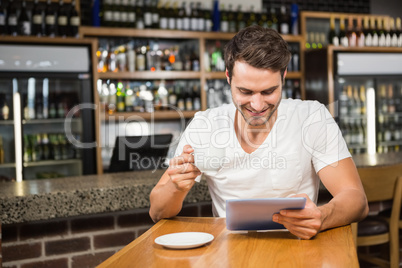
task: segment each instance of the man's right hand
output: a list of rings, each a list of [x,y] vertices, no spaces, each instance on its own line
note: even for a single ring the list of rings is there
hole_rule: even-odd
[[[170,177],[170,179],[175,186],[179,191],[187,192],[191,189],[195,182],[195,178],[201,174],[200,170],[194,165],[194,154],[190,154],[195,150],[189,145],[185,145],[182,154],[170,160],[170,164],[168,170],[167,168],[167,173]]]

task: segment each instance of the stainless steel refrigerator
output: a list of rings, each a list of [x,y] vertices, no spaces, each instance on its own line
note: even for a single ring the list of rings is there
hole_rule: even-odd
[[[345,139],[352,154],[369,153],[369,154],[395,152],[402,151],[402,48],[384,48],[374,47],[352,48],[330,46],[326,49],[306,51],[306,93],[307,99],[316,99],[327,105],[333,115],[337,120]]]
[[[63,177],[73,176],[96,173],[96,146],[95,113],[93,84],[92,47],[90,43],[77,41],[44,43],[36,42],[11,42],[0,42],[0,142],[1,146],[0,159],[0,180],[22,180]]]

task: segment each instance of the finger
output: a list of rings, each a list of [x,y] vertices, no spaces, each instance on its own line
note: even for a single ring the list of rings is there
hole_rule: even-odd
[[[201,174],[195,171],[194,172],[190,172],[183,174],[175,174],[171,176],[170,177],[173,182],[177,184],[188,181],[193,182],[198,175],[200,175]]]
[[[195,150],[189,145],[185,145],[183,148],[183,153],[189,154],[193,152]]]
[[[292,234],[302,239],[303,239],[307,240],[312,238],[313,237],[318,234],[318,231],[314,229],[303,227],[294,227],[296,228],[289,227],[289,228],[285,226]]]
[[[305,208],[306,209],[288,210],[281,210],[279,213],[280,215],[291,218],[304,219],[314,219],[321,218],[321,214],[319,210],[315,209]]]
[[[169,163],[169,166],[174,166],[181,165],[187,163],[194,163],[194,155],[190,154],[188,154],[182,153],[182,154],[178,156],[171,159]]]
[[[169,175],[180,174],[188,173],[192,172],[201,173],[199,169],[194,165],[190,163],[184,163],[180,165],[170,166],[167,171]]]
[[[316,219],[302,219],[285,217],[280,215],[281,214],[277,214],[273,216],[273,221],[281,224],[288,228],[294,229],[295,228],[304,228],[313,229],[318,231],[321,227],[321,221]]]

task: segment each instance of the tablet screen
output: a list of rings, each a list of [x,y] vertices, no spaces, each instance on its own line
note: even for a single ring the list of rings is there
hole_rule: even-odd
[[[306,198],[302,197],[296,197],[292,198],[274,198],[252,199],[232,199],[226,201],[226,224],[228,230],[259,230],[282,229],[286,229],[283,225],[272,221],[273,214],[277,213],[281,210],[286,209],[303,209],[305,206]]]

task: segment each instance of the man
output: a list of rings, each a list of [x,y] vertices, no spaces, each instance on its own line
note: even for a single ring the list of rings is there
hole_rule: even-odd
[[[151,205],[150,216],[155,221],[177,215],[181,209],[183,200],[196,181],[202,177],[206,179],[213,203],[213,212],[215,216],[225,217],[225,200],[235,198],[258,198],[304,196],[308,200],[303,210],[284,210],[272,217],[274,221],[282,224],[293,234],[303,239],[309,239],[315,236],[319,231],[347,224],[363,219],[368,213],[367,199],[355,166],[337,125],[323,105],[315,101],[281,100],[282,88],[286,74],[286,69],[291,57],[287,44],[276,31],[256,26],[252,26],[239,31],[227,45],[225,51],[226,77],[231,88],[233,103],[220,107],[197,113],[183,135],[176,150],[176,157],[171,160],[169,167],[153,190],[150,196]],[[334,197],[330,202],[317,208],[316,204],[319,185],[319,179]]]

